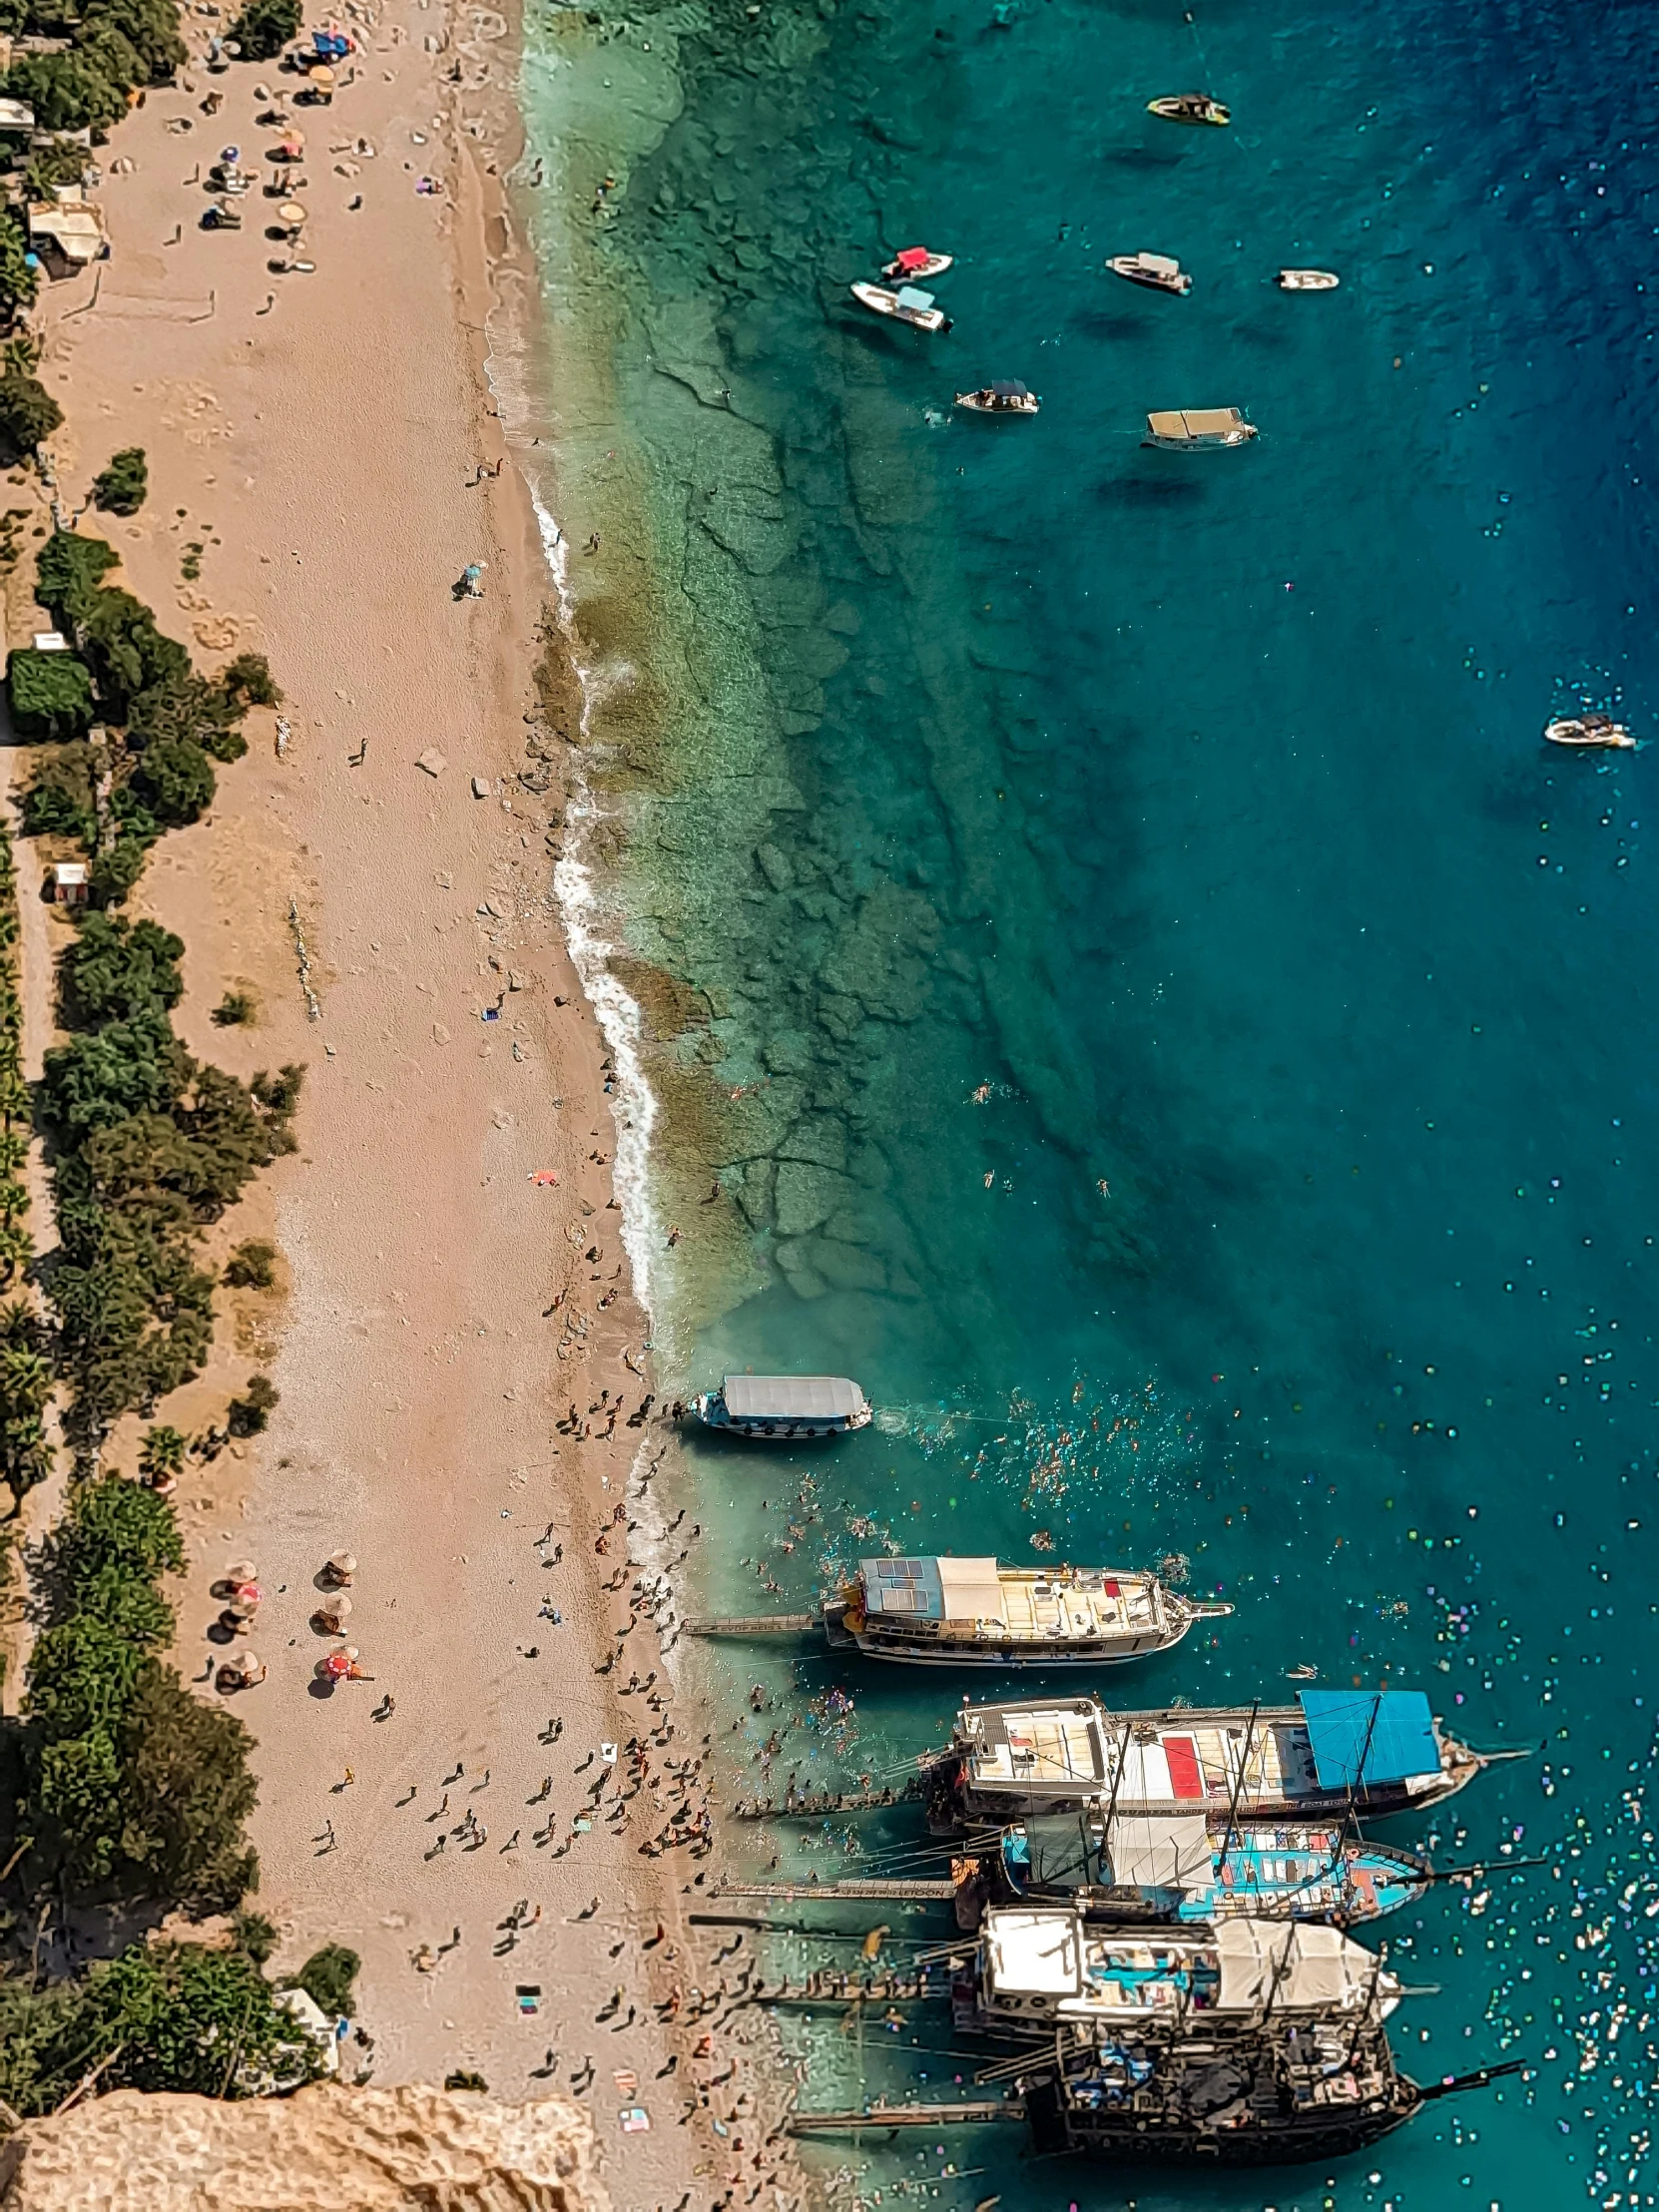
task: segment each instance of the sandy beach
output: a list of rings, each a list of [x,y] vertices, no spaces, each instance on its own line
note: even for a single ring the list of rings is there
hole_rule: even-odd
[[[557,610],[527,494],[502,443],[486,377],[489,320],[517,295],[512,223],[498,173],[512,159],[511,40],[501,18],[476,18],[462,59],[427,0],[402,0],[368,28],[331,109],[287,108],[305,138],[306,274],[268,273],[270,203],[250,193],[241,234],[200,230],[205,169],[231,144],[269,176],[266,97],[299,81],[256,65],[153,93],[107,151],[133,167],[103,181],[112,260],[47,296],[45,379],[66,405],[58,478],[72,509],[113,446],[144,446],[153,489],[133,522],[103,518],[132,586],[208,665],[236,649],[267,651],[286,702],[250,720],[251,755],[224,775],[211,819],[162,842],[134,902],[187,940],[184,1040],[237,1073],[303,1061],[300,1146],[212,1237],[210,1254],[268,1235],[282,1254],[276,1291],[224,1297],[213,1366],[158,1416],[197,1430],[260,1369],[281,1393],[268,1433],[185,1475],[178,1500],[193,1553],[179,1661],[211,1697],[213,1582],[230,1558],[253,1558],[268,1594],[253,1633],[270,1675],[237,1706],[258,1738],[260,1908],[280,1926],[279,1968],[334,1940],[361,1952],[358,2040],[343,2063],[386,2084],[475,2072],[508,2099],[557,2088],[587,2095],[617,2204],[747,2201],[765,2167],[745,2046],[708,2038],[748,1959],[684,1920],[716,1865],[699,1844],[709,1713],[673,1692],[654,1619],[674,1612],[641,1565],[673,1432],[647,1410],[649,1322],[633,1299],[609,1171],[616,1141],[603,1042],[571,967],[551,890],[562,826],[560,760],[535,685]],[[324,1691],[313,1670],[340,1641],[311,1627],[324,1559],[343,1548],[357,1557],[349,1635],[367,1679]],[[257,1026],[219,1029],[210,1011],[232,986],[257,996]],[[297,974],[296,927],[311,961],[314,1019]],[[483,563],[481,599],[454,595],[466,564]]]

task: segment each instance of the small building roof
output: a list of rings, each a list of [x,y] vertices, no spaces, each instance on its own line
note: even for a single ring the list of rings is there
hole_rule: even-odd
[[[73,861],[60,861],[53,864],[53,880],[60,887],[84,885],[88,882],[88,867],[86,863]]]
[[[37,203],[30,205],[27,211],[31,241],[42,239],[53,241],[67,260],[90,261],[98,257],[105,243],[102,222],[96,210],[87,203],[61,204]]]
[[[805,1419],[845,1418],[863,1409],[866,1402],[859,1386],[849,1379],[820,1376],[726,1376],[722,1390],[728,1413],[739,1418]]]
[[[31,641],[33,650],[40,653],[65,652],[69,650],[68,642],[60,631],[53,630],[34,634]]]
[[[11,98],[0,98],[0,131],[33,131],[35,127],[34,111],[24,103]]]

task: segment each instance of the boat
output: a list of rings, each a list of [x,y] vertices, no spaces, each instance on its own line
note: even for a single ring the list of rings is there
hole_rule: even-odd
[[[719,1390],[699,1394],[692,1407],[707,1426],[743,1436],[771,1440],[840,1435],[868,1425],[873,1410],[856,1382],[846,1378],[816,1376],[726,1376]]]
[[[1270,2000],[1275,2014],[1313,2013],[1327,2019],[1364,2014],[1386,2017],[1399,2003],[1399,1983],[1379,1957],[1338,1929],[1292,1921],[1234,1918],[1212,1928],[1119,1927],[1073,1903],[991,1908],[983,1918],[973,1958],[960,1970],[952,1989],[954,2024],[962,2031],[1052,2039],[1056,2029],[1075,2024],[1109,2032],[1131,2030],[1148,2018],[1198,2026],[1210,2015],[1254,2015]]]
[[[1547,725],[1543,734],[1548,743],[1569,748],[1627,750],[1635,749],[1637,742],[1625,726],[1603,713],[1591,710],[1577,717],[1554,720]]]
[[[995,380],[975,391],[954,393],[954,403],[957,407],[989,414],[1011,414],[1034,415],[1039,411],[1040,399],[1021,382],[1015,379]]]
[[[953,266],[953,257],[947,254],[935,254],[923,247],[911,247],[900,250],[881,272],[888,279],[921,282],[941,276]]]
[[[1148,103],[1148,112],[1160,118],[1184,124],[1226,127],[1231,123],[1230,109],[1207,94],[1194,92],[1156,98]]]
[[[882,316],[900,320],[927,332],[943,332],[950,327],[949,318],[934,304],[933,295],[906,284],[895,290],[858,280],[850,285],[851,294],[865,307]]]
[[[1175,450],[1193,450],[1239,446],[1258,436],[1257,426],[1247,421],[1238,408],[1149,412],[1147,419],[1147,432],[1142,445]]]
[[[1232,1827],[1199,1811],[1153,1816],[1115,1815],[1091,1809],[1079,1815],[1036,1819],[1002,1829],[994,1852],[979,1859],[979,1879],[987,1895],[1015,1902],[1064,1892],[1126,1917],[1155,1918],[1187,1924],[1215,1922],[1240,1915],[1350,1925],[1383,1917],[1423,1897],[1432,1875],[1424,1854],[1351,1837],[1346,1822]]]
[[[1133,282],[1185,296],[1190,290],[1193,277],[1181,271],[1178,260],[1144,251],[1135,254],[1110,256],[1103,265],[1106,269]]]
[[[824,1621],[830,1645],[908,1664],[1030,1666],[1119,1663],[1173,1648],[1197,1620],[1230,1616],[1231,1604],[1191,1599],[1166,1587],[1152,1573],[1094,1568],[1025,1569],[999,1565],[995,1558],[945,1556],[861,1559],[854,1580],[824,1602]]]
[[[963,1705],[945,1751],[921,1760],[932,1832],[954,1835],[973,1824],[1064,1813],[1098,1801],[1117,1814],[1149,1816],[1203,1809],[1236,1824],[1321,1821],[1427,1809],[1463,1789],[1490,1761],[1441,1732],[1421,1691],[1305,1690],[1293,1705],[1109,1713],[1094,1701]]]
[[[1339,288],[1341,278],[1336,273],[1314,269],[1282,269],[1277,276],[1280,289],[1298,291],[1325,291]]]

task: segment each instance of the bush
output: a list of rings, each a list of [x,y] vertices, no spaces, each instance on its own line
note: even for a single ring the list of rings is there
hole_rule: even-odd
[[[278,1936],[276,1928],[269,1919],[258,1913],[239,1908],[232,1916],[232,1934],[236,1944],[260,1965],[266,1964],[276,1948]]]
[[[142,756],[132,786],[163,827],[184,827],[200,819],[216,797],[217,781],[214,766],[202,746],[184,738],[152,744]]]
[[[17,58],[5,77],[5,94],[32,107],[38,128],[57,134],[89,129],[106,132],[127,112],[126,87],[118,84],[105,72],[111,61],[120,66],[121,57],[106,45],[94,60],[77,51],[58,55],[26,54]],[[136,52],[128,45],[125,60],[134,71],[139,67]]]
[[[96,834],[96,816],[90,804],[84,804],[49,773],[47,777],[31,786],[23,794],[21,810],[21,828],[23,835],[31,837],[58,835],[69,837],[84,846],[90,845]]]
[[[230,1400],[228,1423],[232,1435],[241,1438],[250,1437],[263,1431],[268,1425],[271,1412],[278,1401],[279,1394],[268,1377],[256,1374],[250,1381],[244,1396]]]
[[[288,2085],[320,2076],[322,2054],[276,1998],[249,1949],[170,1942],[134,1944],[116,1960],[93,1964],[83,1985],[79,2013],[84,2048],[118,2053],[98,2084],[102,2090],[124,2087],[151,2093],[170,2091],[218,2099],[251,2095],[275,2084]]]
[[[354,2007],[352,1985],[360,1969],[360,1956],[353,1950],[341,1944],[329,1944],[312,1954],[292,1978],[294,1984],[306,1991],[324,2014],[332,2017],[353,2015]]]
[[[36,598],[52,613],[61,628],[70,629],[88,613],[104,576],[120,562],[117,553],[103,540],[60,529],[47,539],[37,559]]]
[[[226,697],[243,710],[253,706],[274,708],[279,704],[282,696],[273,677],[268,658],[262,654],[249,652],[237,656],[220,674],[219,684]]]
[[[85,1027],[171,1010],[183,997],[184,981],[179,964],[185,952],[184,940],[148,918],[132,923],[119,916],[91,911],[82,917],[77,936],[61,960],[61,995],[66,1026]]]
[[[161,681],[152,683],[132,698],[128,720],[129,741],[139,751],[162,740],[189,740],[226,763],[240,759],[248,748],[236,725],[247,710],[227,695],[222,686],[211,683],[187,668]]]
[[[33,303],[40,279],[38,267],[31,266],[28,257],[29,251],[20,212],[8,211],[0,219],[0,304],[8,317],[15,315],[18,309]]]
[[[170,1425],[159,1424],[148,1428],[142,1443],[139,1460],[140,1472],[148,1481],[175,1478],[183,1471],[187,1450],[187,1439],[180,1430]]]
[[[228,42],[237,48],[243,60],[271,61],[299,33],[303,20],[299,0],[248,0],[246,4],[230,25],[226,34]]]
[[[276,1248],[270,1243],[252,1240],[243,1243],[234,1250],[224,1272],[224,1281],[228,1287],[264,1291],[272,1288],[275,1281],[275,1266],[277,1256]]]
[[[7,679],[12,722],[16,736],[27,741],[68,739],[81,736],[95,719],[91,675],[84,662],[71,652],[20,648],[9,656]]]
[[[256,1002],[250,993],[240,990],[227,991],[211,1016],[216,1024],[223,1027],[253,1025],[257,1013]]]
[[[138,513],[148,493],[148,471],[145,451],[139,448],[127,448],[116,452],[108,465],[94,480],[92,488],[93,503],[98,509],[125,516]]]
[[[7,369],[0,377],[0,466],[12,466],[32,454],[38,446],[60,426],[64,418],[60,406],[35,376]]]

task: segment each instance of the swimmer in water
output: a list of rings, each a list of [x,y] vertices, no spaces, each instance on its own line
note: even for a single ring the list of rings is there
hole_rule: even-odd
[[[983,1104],[987,1102],[990,1095],[990,1084],[986,1082],[977,1087],[972,1094],[972,1101],[977,1104]]]

